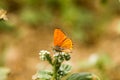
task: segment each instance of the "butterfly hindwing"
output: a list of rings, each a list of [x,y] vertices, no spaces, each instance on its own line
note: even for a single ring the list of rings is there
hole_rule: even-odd
[[[72,43],[71,39],[68,38],[62,43],[61,47],[65,49],[72,49]]]

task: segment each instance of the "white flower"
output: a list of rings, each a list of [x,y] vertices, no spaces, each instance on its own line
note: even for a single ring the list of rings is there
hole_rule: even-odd
[[[55,53],[53,56],[55,57],[59,56],[59,53]]]
[[[51,53],[46,50],[41,50],[39,54],[40,56],[41,61],[42,60],[46,60],[46,54],[50,54]]]
[[[64,55],[67,53],[63,52],[60,54]]]
[[[46,50],[41,50],[39,54],[40,55],[49,54],[51,53]]]
[[[40,58],[42,61],[46,60],[46,57],[44,56],[40,56]]]

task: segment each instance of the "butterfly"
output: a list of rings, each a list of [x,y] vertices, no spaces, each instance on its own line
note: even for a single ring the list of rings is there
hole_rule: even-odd
[[[64,32],[61,31],[61,29],[55,29],[54,32],[54,50],[57,52],[71,52],[72,48],[72,40],[65,35]]]

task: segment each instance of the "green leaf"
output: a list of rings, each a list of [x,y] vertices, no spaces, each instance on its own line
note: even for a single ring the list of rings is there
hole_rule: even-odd
[[[35,80],[39,79],[46,80],[50,80],[52,76],[52,72],[50,71],[39,71],[34,75],[33,75],[32,79]]]
[[[91,73],[87,72],[82,72],[84,73],[75,73],[71,75],[71,76],[66,79],[68,80],[100,80],[99,77]]]
[[[60,68],[61,71],[64,71],[65,74],[69,73],[71,69],[71,66],[66,64],[62,64]]]

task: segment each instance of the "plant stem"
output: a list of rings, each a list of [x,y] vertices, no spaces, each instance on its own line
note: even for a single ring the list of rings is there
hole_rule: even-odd
[[[58,71],[56,66],[57,64],[57,58],[55,58],[53,65],[53,76],[52,80],[57,80],[57,71]]]
[[[52,67],[53,67],[53,75],[52,80],[60,80],[58,73],[59,69],[61,65],[61,62],[58,61],[58,57],[55,57]]]
[[[55,66],[54,65],[53,74],[53,80],[57,80],[57,71]]]

